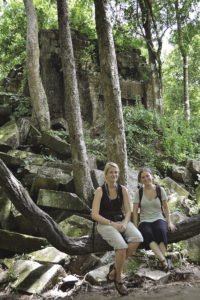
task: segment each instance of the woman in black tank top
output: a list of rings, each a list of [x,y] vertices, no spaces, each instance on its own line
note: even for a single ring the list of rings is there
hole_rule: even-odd
[[[131,212],[129,199],[127,189],[118,183],[119,173],[119,169],[118,165],[112,162],[106,164],[104,171],[105,181],[103,186],[96,189],[92,207],[92,218],[98,222],[97,229],[99,233],[105,241],[115,249],[115,262],[110,267],[107,279],[115,282],[115,286],[118,292],[122,295],[127,295],[128,291],[122,280],[122,274],[125,260],[135,252],[139,245],[143,240],[142,235],[130,220]]]

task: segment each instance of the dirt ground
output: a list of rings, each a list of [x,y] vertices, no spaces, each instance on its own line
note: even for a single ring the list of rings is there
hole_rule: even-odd
[[[126,278],[126,283],[129,288],[129,295],[124,297],[123,299],[130,300],[196,300],[200,300],[200,266],[191,266],[185,270],[181,270],[181,272],[170,272],[170,276],[167,283],[156,282],[145,278],[141,278],[136,280],[131,280],[131,277]],[[117,300],[122,298],[118,293],[115,289],[114,283],[106,284],[102,287],[88,285],[86,282],[80,286],[80,288],[72,293],[69,293],[69,296],[61,297],[57,294],[48,293],[44,295],[28,295],[12,292],[9,293],[9,289],[5,290],[0,289],[0,300],[69,300],[110,300],[114,299]]]
[[[147,279],[143,279],[140,287],[130,287],[129,291],[129,295],[122,298],[124,299],[129,300],[166,300],[200,300],[200,266],[191,266],[179,274],[180,273],[173,272],[171,273],[169,282],[160,284]],[[86,293],[80,293],[74,297],[74,300],[103,300],[120,299],[123,297],[118,294],[113,285],[109,286],[104,290],[89,291]]]

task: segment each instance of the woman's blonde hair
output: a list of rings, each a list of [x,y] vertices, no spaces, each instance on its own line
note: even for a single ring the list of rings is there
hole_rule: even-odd
[[[119,173],[119,168],[117,164],[113,162],[107,162],[104,168],[104,176],[106,176],[109,170],[109,169],[113,167],[117,169]]]

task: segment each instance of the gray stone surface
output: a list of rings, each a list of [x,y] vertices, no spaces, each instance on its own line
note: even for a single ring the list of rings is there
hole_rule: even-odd
[[[39,192],[37,202],[38,205],[48,207],[55,208],[64,209],[68,211],[81,212],[88,210],[88,208],[84,203],[76,194],[72,193],[64,192],[49,190],[45,190],[41,189]]]
[[[161,184],[165,187],[166,187],[172,192],[176,192],[181,196],[186,196],[186,198],[189,194],[189,192],[182,187],[182,186],[178,184],[173,180],[169,177],[165,177],[162,181],[161,179]]]
[[[101,285],[107,280],[106,277],[107,274],[109,270],[109,265],[105,265],[107,266],[103,266],[91,271],[87,273],[85,279],[93,285]]]
[[[44,264],[45,263],[58,264],[62,264],[66,262],[67,260],[69,263],[70,257],[70,256],[65,253],[62,252],[53,247],[46,247],[46,248],[30,253],[30,255],[34,261],[36,261]]]
[[[42,139],[41,137],[40,143],[44,145],[52,150],[56,153],[58,153],[63,155],[66,157],[71,157],[71,151],[70,144],[68,144],[68,143],[57,136],[49,134],[50,133],[46,132],[42,134]]]
[[[43,238],[35,237],[28,235],[21,234],[14,232],[9,231],[0,229],[0,249],[8,250],[15,253],[28,253],[35,250],[41,249],[42,247],[47,245],[47,240]]]
[[[36,154],[31,152],[18,150],[11,150],[6,153],[12,157],[17,158],[18,158],[24,161],[24,164],[28,164],[43,165],[45,161],[45,159],[43,155]]]
[[[12,147],[12,148],[16,148],[18,147],[20,142],[19,137],[19,131],[17,125],[14,120],[12,120],[6,123],[1,127],[0,128],[0,143],[8,145]]]
[[[14,274],[18,279],[13,282],[12,287],[18,290],[23,291],[34,294],[39,294],[45,291],[49,288],[57,284],[61,277],[67,276],[64,270],[60,265],[42,265],[36,262],[24,260],[17,260],[10,270],[10,272]]]
[[[65,233],[65,235],[73,237],[79,237],[90,234],[92,231],[93,222],[82,217],[74,215],[72,215],[72,216],[61,222],[59,224],[60,229]]]

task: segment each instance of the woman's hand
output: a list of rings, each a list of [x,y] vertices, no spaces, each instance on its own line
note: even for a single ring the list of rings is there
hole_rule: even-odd
[[[169,222],[168,225],[168,229],[172,232],[173,232],[177,229],[175,225],[171,222]]]
[[[126,229],[126,228],[125,224],[121,223],[114,223],[113,221],[112,226],[116,229],[121,233],[123,233]]]

